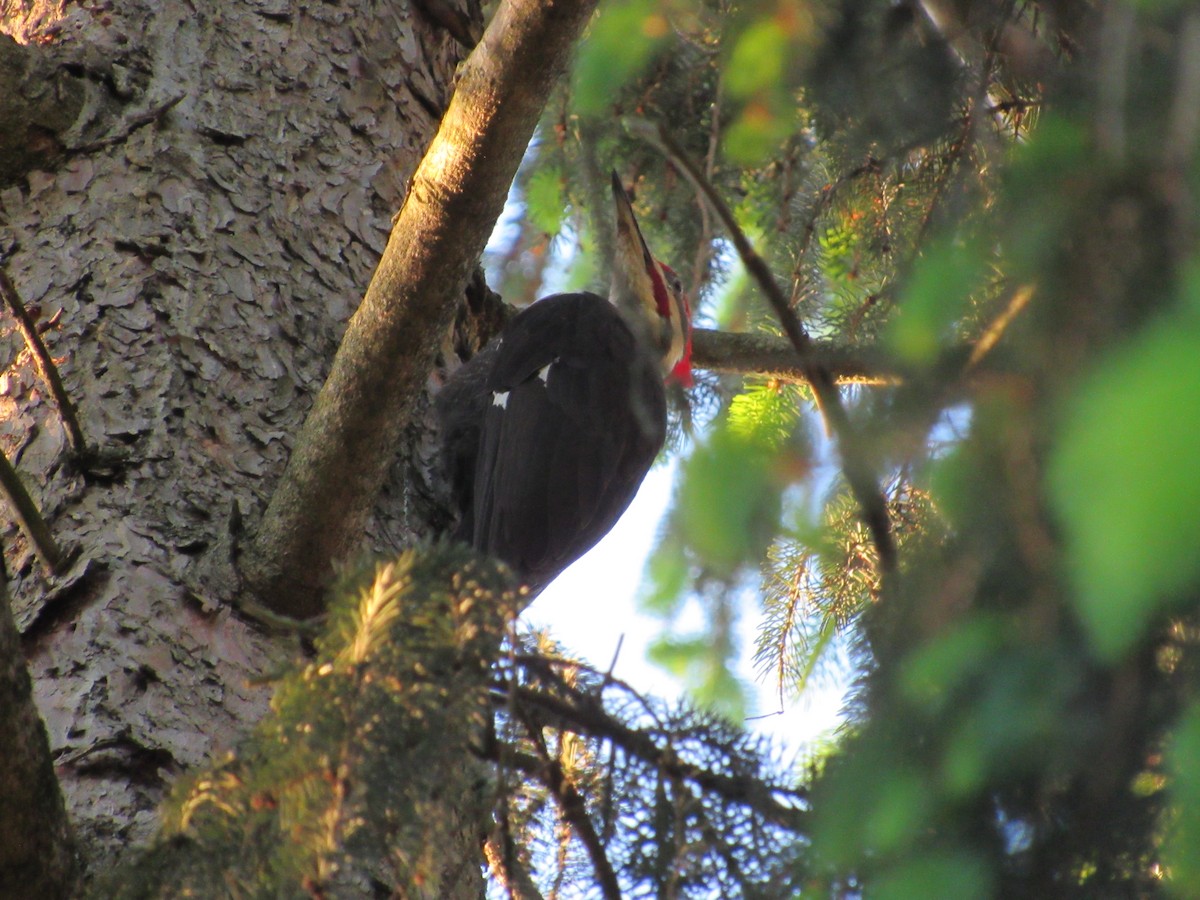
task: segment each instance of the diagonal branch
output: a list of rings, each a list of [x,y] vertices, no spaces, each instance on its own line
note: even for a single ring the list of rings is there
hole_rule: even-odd
[[[0,296],[13,315],[32,357],[36,370],[53,397],[59,411],[72,453],[78,458],[86,456],[86,444],[75,408],[66,392],[54,361],[37,331],[36,325],[26,309],[16,288],[4,269],[0,266]]]
[[[843,472],[860,508],[862,516],[871,534],[885,585],[897,566],[897,553],[885,497],[873,468],[842,402],[834,376],[816,352],[815,345],[782,292],[765,260],[757,253],[716,190],[697,168],[686,152],[663,127],[655,127],[643,121],[631,123],[635,129],[664,149],[672,161],[704,196],[722,222],[746,269],[767,298],[796,354],[802,372],[812,388],[818,408],[823,414],[828,430],[837,438],[843,461]]]
[[[457,87],[438,131],[414,175],[382,259],[340,345],[328,377],[304,425],[245,560],[243,574],[260,601],[277,612],[296,617],[310,617],[323,609],[322,591],[331,578],[334,563],[356,549],[406,423],[410,420],[464,287],[483,250],[552,87],[563,70],[569,51],[596,6],[596,0],[508,0],[500,4],[480,43],[460,68]]]
[[[35,503],[22,484],[15,468],[4,453],[0,453],[0,491],[8,500],[18,524],[35,551],[46,570],[52,574],[57,573],[63,565],[65,557],[54,539],[46,522]]]

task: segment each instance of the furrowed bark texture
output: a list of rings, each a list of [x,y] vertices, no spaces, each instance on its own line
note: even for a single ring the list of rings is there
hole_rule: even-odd
[[[329,377],[298,440],[287,470],[277,487],[244,571],[261,600],[279,612],[301,617],[319,613],[333,563],[357,547],[402,430],[411,417],[440,340],[452,320],[455,305],[503,207],[507,191],[554,82],[594,6],[594,0],[515,0],[502,4],[479,45],[460,71],[456,92],[437,135],[417,171],[382,260],[342,342]]]
[[[44,122],[48,148],[16,182],[0,183],[0,256],[58,365],[89,443],[124,451],[125,460],[83,473],[66,461],[64,429],[12,322],[0,318],[0,441],[62,546],[79,552],[73,568],[59,576],[45,576],[24,537],[6,520],[1,535],[12,576],[13,604],[56,764],[85,858],[98,865],[149,834],[164,787],[177,771],[203,762],[264,713],[267,689],[252,682],[282,648],[230,612],[230,554],[241,518],[254,522],[276,481],[349,318],[384,251],[392,215],[445,107],[454,70],[466,53],[453,36],[408,3],[334,3],[297,0],[124,0],[116,5],[0,0],[0,30],[16,39],[23,62],[76,83],[89,100],[62,105],[63,121]],[[396,464],[359,536],[369,549],[395,549],[424,528],[411,514],[402,464]],[[0,74],[0,99],[16,76]]]

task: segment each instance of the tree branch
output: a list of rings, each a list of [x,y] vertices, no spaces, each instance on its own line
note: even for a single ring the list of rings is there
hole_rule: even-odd
[[[627,725],[609,715],[595,698],[575,692],[570,701],[536,690],[505,684],[497,686],[495,693],[498,703],[538,710],[556,720],[556,727],[564,727],[584,735],[609,740],[630,754],[646,761],[668,776],[684,780],[727,801],[741,804],[753,810],[767,820],[796,832],[804,831],[808,816],[805,810],[780,803],[775,797],[783,790],[756,778],[727,775],[686,762],[660,746],[650,734]],[[499,760],[506,763],[512,761],[506,751]],[[799,800],[801,792],[792,792]]]
[[[541,780],[554,797],[562,814],[583,844],[591,860],[597,881],[606,900],[621,900],[620,884],[609,860],[602,842],[587,814],[586,802],[571,782],[561,764],[551,756],[537,724],[526,721],[525,725],[529,739],[538,751],[538,758],[534,759],[535,769],[525,771]]]
[[[673,162],[705,197],[724,226],[746,269],[770,303],[797,355],[802,371],[812,390],[830,431],[837,438],[843,462],[843,473],[857,501],[877,552],[884,587],[897,566],[897,553],[885,496],[856,431],[845,410],[833,375],[815,353],[815,345],[784,295],[765,261],[755,250],[737,223],[731,211],[710,183],[697,168],[686,152],[662,126],[656,127],[642,121],[632,123],[635,129],[663,148]]]
[[[278,484],[245,563],[244,574],[261,601],[278,612],[302,618],[319,612],[334,560],[345,557],[356,547],[392,459],[404,425],[409,421],[466,282],[484,248],[551,88],[563,70],[569,51],[595,7],[595,0],[508,0],[501,5],[477,48],[461,67],[457,88],[437,133],[416,172],[381,261],[338,350],[329,375],[296,442],[289,464]]]
[[[86,443],[75,408],[66,391],[54,361],[37,331],[36,325],[26,309],[16,288],[4,268],[0,266],[0,295],[14,317],[33,360],[34,367],[52,395],[58,408],[72,453],[80,460],[86,456]]]
[[[694,329],[692,362],[695,367],[714,371],[807,383],[806,368],[798,357],[794,347],[788,339],[767,334],[734,333],[703,329]],[[902,381],[902,373],[887,359],[886,355],[871,348],[855,349],[814,342],[810,351],[812,358],[840,384],[884,385]]]
[[[35,503],[22,484],[15,468],[4,453],[0,453],[0,491],[8,500],[18,524],[49,574],[58,573],[64,562],[64,555],[53,538],[49,528]]]

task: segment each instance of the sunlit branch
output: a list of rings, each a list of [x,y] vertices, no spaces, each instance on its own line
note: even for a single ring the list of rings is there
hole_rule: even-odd
[[[542,900],[542,896],[530,874],[521,862],[515,845],[507,827],[502,823],[498,823],[496,829],[484,844],[484,854],[491,874],[499,882],[512,900]]]
[[[975,344],[967,361],[967,368],[973,368],[988,354],[1001,338],[1011,323],[1030,301],[1035,292],[1035,285],[1030,284],[1018,287],[998,317],[988,325]]]
[[[806,368],[798,359],[793,345],[785,338],[767,334],[734,333],[696,328],[693,332],[693,367],[719,372],[755,376],[798,382],[808,382]],[[812,357],[840,384],[883,385],[896,383],[903,378],[881,353],[814,343],[811,349]]]

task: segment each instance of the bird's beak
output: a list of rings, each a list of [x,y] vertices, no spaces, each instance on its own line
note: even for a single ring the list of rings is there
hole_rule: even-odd
[[[660,355],[664,373],[685,384],[690,384],[690,313],[686,299],[679,291],[668,286],[668,275],[674,283],[678,279],[652,256],[639,228],[629,199],[615,170],[611,175],[616,219],[616,230],[610,299],[626,319]]]
[[[612,185],[616,222],[616,236],[612,266],[612,302],[626,313],[645,317],[648,325],[670,311],[659,311],[656,295],[655,277],[661,281],[661,275],[640,231],[629,199],[617,174],[612,172]]]

